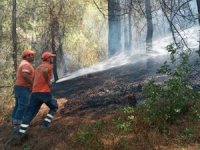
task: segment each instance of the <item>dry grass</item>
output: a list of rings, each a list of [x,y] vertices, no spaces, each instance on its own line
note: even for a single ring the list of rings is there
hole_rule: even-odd
[[[11,111],[14,105],[14,98],[12,92],[12,88],[10,87],[8,88],[1,88],[0,91],[0,125],[3,122],[9,122],[11,114]]]

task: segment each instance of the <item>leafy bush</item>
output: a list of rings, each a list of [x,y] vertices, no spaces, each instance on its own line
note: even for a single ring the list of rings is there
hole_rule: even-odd
[[[200,99],[199,99],[194,103],[196,104],[192,106],[190,111],[190,115],[192,118],[192,119],[196,120],[200,120]]]
[[[185,128],[185,129],[182,136],[184,139],[190,139],[194,138],[194,129],[192,128]]]
[[[190,56],[188,52],[176,53],[176,48],[175,50],[171,44],[167,49],[171,54],[171,64],[165,62],[163,66],[159,69],[157,73],[167,74],[170,78],[162,84],[156,84],[156,80],[152,79],[145,85],[143,89],[143,93],[147,100],[145,104],[141,106],[143,115],[148,122],[153,125],[157,127],[162,131],[166,131],[167,123],[173,123],[179,117],[183,114],[187,112],[192,110],[191,107],[196,101],[199,97],[199,92],[194,90],[192,86],[192,83],[189,77],[193,71],[192,68],[193,67],[190,62]],[[192,108],[197,110],[194,107]]]

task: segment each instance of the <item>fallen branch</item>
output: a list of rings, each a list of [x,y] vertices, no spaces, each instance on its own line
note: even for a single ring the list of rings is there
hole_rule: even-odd
[[[7,88],[12,87],[12,85],[0,85],[0,88]]]

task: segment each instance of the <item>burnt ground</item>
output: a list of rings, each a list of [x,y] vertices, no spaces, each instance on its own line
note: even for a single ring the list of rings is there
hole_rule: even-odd
[[[111,114],[117,110],[127,105],[135,105],[144,101],[144,98],[141,93],[143,84],[149,79],[153,77],[158,83],[164,82],[168,77],[165,75],[160,75],[156,74],[157,69],[161,66],[166,59],[165,55],[154,58],[149,58],[145,61],[140,61],[134,64],[130,64],[112,68],[111,69],[89,74],[65,81],[53,84],[53,95],[57,98],[63,98],[68,100],[61,112],[63,115],[80,114],[80,115],[87,114],[86,112],[88,111],[92,113],[93,118],[98,118],[102,115],[106,116],[107,114]],[[199,80],[200,82],[199,76],[196,76],[194,80],[195,84],[194,88],[200,91]]]
[[[82,76],[69,80],[54,84],[53,87],[53,93],[57,98],[61,98],[65,97],[69,98],[73,98],[75,95],[83,93],[89,89],[96,88],[94,87],[101,86],[105,86],[105,83],[111,80],[116,82],[118,83],[122,83],[127,84],[131,82],[138,82],[143,81],[148,77],[155,74],[156,70],[158,69],[161,64],[162,63],[157,63],[152,60],[149,60],[149,62],[139,62],[136,64],[130,64],[118,67],[112,68],[108,70],[103,71],[89,74]]]
[[[62,114],[67,115],[80,113],[80,114],[86,111],[94,111],[93,115],[94,118],[100,115],[104,115],[109,114],[113,112],[118,109],[127,105],[136,105],[136,103],[141,103],[144,99],[141,93],[142,87],[145,81],[153,76],[159,82],[164,80],[167,76],[158,76],[160,75],[155,76],[156,70],[160,67],[161,63],[157,62],[152,59],[150,59],[145,62],[139,62],[136,64],[130,64],[118,67],[113,68],[100,72],[93,73],[82,76],[69,80],[54,84],[53,87],[53,95],[57,98],[66,98],[68,101],[65,106],[62,110],[63,110]]]

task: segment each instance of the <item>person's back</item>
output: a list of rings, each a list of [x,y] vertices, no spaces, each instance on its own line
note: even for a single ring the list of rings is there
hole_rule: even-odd
[[[34,81],[33,85],[32,90],[33,93],[38,92],[51,92],[51,91],[50,87],[51,88],[49,83],[51,78],[52,78],[52,66],[51,64],[47,62],[44,62],[36,68],[35,73]],[[44,71],[47,71],[48,77],[49,78],[45,78]]]
[[[16,103],[12,113],[12,123],[14,128],[14,132],[18,127],[22,121],[24,114],[29,103],[32,85],[32,81],[34,76],[34,69],[30,63],[34,60],[34,56],[35,52],[31,50],[24,50],[22,53],[22,57],[23,59],[19,65],[17,69],[16,78],[14,89],[15,99]]]
[[[16,75],[16,78],[15,85],[26,87],[31,88],[32,84],[28,82],[26,81],[28,80],[25,80],[23,73],[28,73],[31,80],[33,80],[34,74],[34,69],[30,63],[26,60],[22,60],[19,66],[18,67]]]

